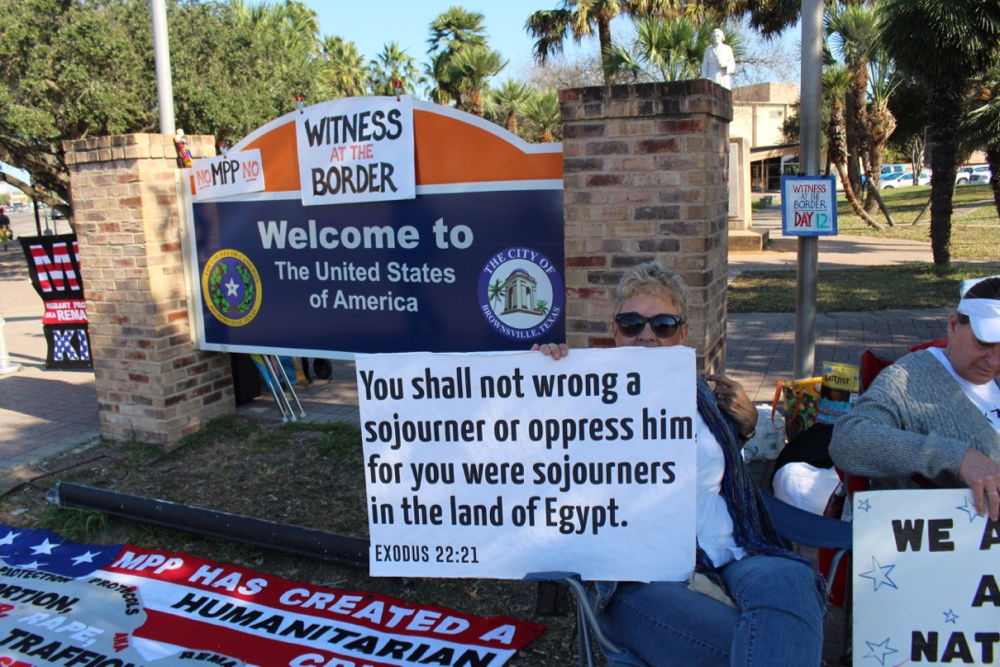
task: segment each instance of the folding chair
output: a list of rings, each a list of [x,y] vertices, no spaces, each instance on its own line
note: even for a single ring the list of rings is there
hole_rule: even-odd
[[[852,549],[852,525],[848,522],[812,513],[784,502],[760,488],[761,495],[775,529],[784,538],[798,545],[818,548],[821,555],[826,551],[828,558],[819,560],[826,583],[827,600],[831,600],[838,585],[838,575],[843,576],[843,598],[842,603],[845,613],[843,644],[844,652],[840,661],[847,664],[851,650],[851,608],[849,562]]]
[[[596,641],[607,659],[615,665],[628,665],[636,667],[647,667],[645,663],[623,647],[619,646],[606,637],[600,627],[588,596],[579,575],[575,573],[554,571],[533,573],[526,575],[523,580],[527,582],[553,582],[566,585],[575,603],[577,644],[578,648],[578,664],[582,667],[594,667],[594,655],[591,637]]]
[[[835,554],[825,576],[827,584],[827,598],[830,593],[841,561],[850,554],[852,546],[852,527],[850,523],[817,515],[783,502],[764,490],[760,490],[765,506],[778,533],[790,542],[809,547],[823,547],[833,550]],[[600,627],[588,596],[578,574],[558,571],[531,573],[523,579],[529,582],[556,582],[566,585],[576,604],[576,627],[580,667],[593,667],[595,661],[591,640],[592,636],[604,654],[612,664],[645,667],[645,663],[625,648],[617,645],[606,637]],[[848,635],[850,624],[850,607],[845,607],[847,614],[844,643],[845,651],[849,650]]]

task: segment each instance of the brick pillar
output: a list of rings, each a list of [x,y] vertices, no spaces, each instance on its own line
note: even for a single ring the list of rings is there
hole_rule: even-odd
[[[724,369],[727,267],[727,182],[728,129],[733,113],[730,91],[706,79],[679,82],[580,88],[559,91],[564,135],[564,198],[568,342],[575,347],[604,347],[613,345],[610,331],[611,295],[625,268],[645,261],[658,260],[678,268],[689,288],[690,345],[697,347],[699,371]]]
[[[196,350],[192,342],[182,260],[177,180],[179,164],[172,136],[135,134],[66,142],[64,146],[71,177],[72,199],[88,308],[89,329],[102,431],[104,437],[168,444],[198,429],[207,419],[236,410],[229,355]],[[195,158],[215,155],[212,136],[188,137],[189,146]]]

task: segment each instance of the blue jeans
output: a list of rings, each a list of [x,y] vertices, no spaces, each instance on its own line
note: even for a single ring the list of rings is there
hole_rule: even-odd
[[[822,657],[824,601],[817,588],[814,573],[804,564],[780,557],[757,555],[733,562],[721,569],[720,574],[739,610],[687,588],[687,582],[619,583],[613,596],[599,618],[601,626],[611,640],[623,646],[650,665],[709,666],[809,667],[820,665]]]

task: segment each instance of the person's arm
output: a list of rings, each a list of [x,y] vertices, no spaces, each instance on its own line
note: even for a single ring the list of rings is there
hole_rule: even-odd
[[[921,427],[911,412],[914,408],[909,395],[909,373],[897,364],[886,368],[850,411],[835,424],[830,447],[831,458],[840,469],[850,474],[876,478],[907,477],[916,473],[932,479],[946,470],[957,474],[969,443]],[[921,402],[917,409],[926,410],[926,405]]]

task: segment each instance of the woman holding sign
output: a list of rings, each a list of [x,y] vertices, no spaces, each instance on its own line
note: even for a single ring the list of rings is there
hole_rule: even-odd
[[[752,437],[758,413],[740,384],[722,375],[708,375],[715,391],[704,381],[698,381],[697,458],[697,565],[688,582],[595,582],[593,586],[599,623],[608,637],[652,665],[756,665],[771,667],[809,667],[821,663],[824,601],[822,580],[807,560],[785,549],[771,524],[740,452],[742,442]],[[617,346],[665,347],[683,344],[688,335],[686,287],[676,270],[652,261],[629,269],[616,289],[612,329]],[[569,353],[567,345],[534,346],[556,360]]]
[[[850,412],[835,424],[831,444],[831,455],[836,465],[847,473],[869,477],[874,489],[943,487],[972,489],[976,510],[996,521],[1000,516],[1000,322],[1000,276],[978,281],[965,291],[956,310],[948,317],[946,349],[934,348],[913,352],[882,371]]]

